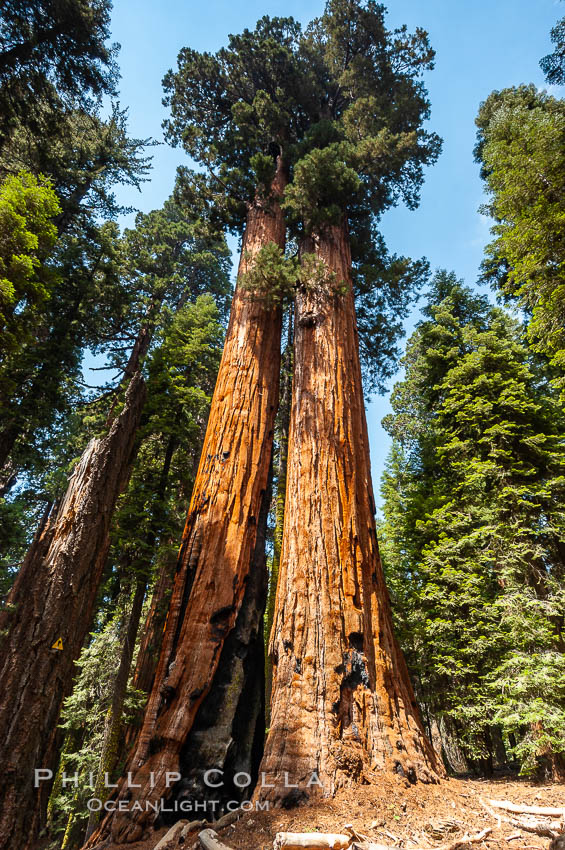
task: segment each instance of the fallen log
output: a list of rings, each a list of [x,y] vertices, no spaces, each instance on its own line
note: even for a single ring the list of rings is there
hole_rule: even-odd
[[[480,802],[490,815],[499,822],[503,821],[510,824],[515,827],[544,837],[555,838],[562,832],[562,822],[553,821],[548,824],[544,824],[537,821],[527,821],[523,818],[513,817],[506,816],[494,811],[484,800],[480,799]]]
[[[492,832],[492,828],[487,828],[474,835],[466,834],[459,838],[446,844],[438,846],[433,850],[458,850],[462,847],[469,844],[478,843],[482,841]],[[389,846],[371,842],[356,842],[352,845],[351,850],[395,850]],[[424,850],[424,848],[416,848],[413,850]]]
[[[182,820],[173,825],[169,830],[161,839],[155,847],[154,850],[170,850],[170,848],[176,847],[179,838],[187,822],[186,820]]]
[[[353,840],[352,836],[341,834],[301,833],[281,833],[276,834],[273,850],[279,850],[282,848],[289,850],[303,850],[304,847],[308,850],[345,850],[350,847]]]
[[[198,837],[201,847],[205,850],[234,850],[218,840],[217,834],[214,830],[206,829],[199,833]]]
[[[557,808],[533,806],[526,806],[519,804],[515,804],[509,801],[500,801],[491,799],[487,802],[494,808],[502,809],[511,812],[521,814],[529,814],[547,817],[558,817],[565,818],[565,807],[561,808]]]

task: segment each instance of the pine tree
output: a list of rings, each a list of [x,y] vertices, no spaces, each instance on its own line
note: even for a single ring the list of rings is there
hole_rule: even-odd
[[[56,196],[49,184],[41,184],[30,175],[23,173],[18,177],[7,179],[0,188],[0,330],[1,334],[0,357],[10,348],[18,347],[31,330],[37,305],[48,297],[55,280],[46,263],[56,240],[57,230],[53,220],[60,211],[60,206]]]
[[[21,0],[10,0],[3,4],[0,31],[0,111],[2,115],[0,126],[0,149],[5,145],[16,128],[23,125],[35,134],[46,138],[45,131],[53,128],[53,123],[45,121],[45,110],[41,108],[46,102],[55,107],[54,114],[60,114],[70,107],[88,108],[95,99],[114,94],[118,72],[115,59],[117,47],[108,45],[111,4],[108,0],[66,0],[59,2],[44,0],[30,4]]]
[[[485,209],[495,221],[492,231],[495,240],[487,247],[487,256],[484,262],[484,276],[506,297],[519,302],[529,317],[528,330],[530,341],[541,354],[550,359],[558,386],[564,386],[565,338],[563,329],[565,313],[564,285],[565,255],[562,226],[563,210],[562,189],[565,177],[563,142],[565,135],[565,101],[551,96],[529,85],[492,93],[482,105],[477,119],[478,131],[476,153],[489,197]]]
[[[543,377],[539,375],[512,319],[444,276],[443,285],[432,291],[426,315],[409,343],[406,378],[393,392],[394,414],[385,422],[395,441],[383,489],[385,499],[384,548],[386,565],[411,670],[418,684],[418,695],[432,718],[444,720],[469,759],[482,769],[491,768],[495,741],[502,726],[508,749],[515,740],[514,752],[527,772],[545,760],[555,772],[563,746],[562,721],[563,704],[559,684],[560,608],[563,598],[559,586],[563,568],[560,553],[563,528],[562,496],[564,460],[561,416]],[[520,664],[532,677],[516,675]]]
[[[41,145],[38,139],[16,138],[9,154],[10,168],[1,168],[8,177],[24,167],[38,179],[47,174],[58,199],[60,210],[53,222],[57,225],[58,239],[51,253],[49,266],[56,279],[49,295],[35,311],[32,332],[0,360],[0,467],[6,480],[38,472],[45,463],[41,435],[56,428],[83,397],[81,365],[85,349],[100,351],[121,336],[123,316],[131,296],[122,276],[122,245],[115,219],[124,210],[115,201],[113,189],[119,181],[139,186],[148,170],[148,159],[142,156],[143,142],[127,138],[124,112],[114,108],[111,118],[103,122],[95,115],[72,113],[63,132]]]

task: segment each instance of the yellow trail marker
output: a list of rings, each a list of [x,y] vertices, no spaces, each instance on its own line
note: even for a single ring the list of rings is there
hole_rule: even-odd
[[[62,638],[58,638],[52,646],[51,648],[54,649],[62,651],[64,647],[63,646]]]

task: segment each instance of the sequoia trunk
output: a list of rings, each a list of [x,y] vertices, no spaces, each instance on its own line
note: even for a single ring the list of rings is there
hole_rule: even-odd
[[[285,228],[278,198],[284,187],[284,174],[280,157],[271,198],[257,201],[249,207],[239,269],[239,283],[235,294],[222,358],[178,560],[175,580],[160,656],[137,747],[128,766],[131,776],[130,788],[123,787],[119,795],[130,800],[130,811],[109,816],[90,842],[110,832],[115,843],[137,840],[157,817],[148,804],[157,802],[173,790],[167,788],[167,773],[179,771],[181,752],[191,745],[188,740],[197,713],[212,688],[226,641],[234,629],[245,595],[254,554],[258,525],[267,490],[278,395],[280,359],[281,311],[248,294],[241,286],[241,275],[247,271],[259,249],[271,242],[283,247]]]
[[[48,788],[48,782],[34,790],[34,769],[52,768],[52,745],[56,732],[62,702],[72,683],[75,660],[79,655],[90,624],[94,604],[109,545],[109,527],[116,501],[128,478],[134,447],[134,442],[145,398],[145,387],[140,373],[136,373],[128,388],[123,409],[114,421],[105,437],[90,441],[75,469],[56,515],[32,546],[21,568],[0,618],[0,631],[4,632],[0,648],[0,690],[6,697],[0,708],[0,848],[13,850],[33,847]]]
[[[210,689],[195,717],[190,734],[180,756],[180,771],[183,779],[174,787],[173,800],[207,807],[205,814],[215,818],[224,811],[227,803],[248,799],[256,781],[265,738],[265,710],[263,613],[265,609],[267,589],[267,576],[265,546],[271,487],[270,483],[260,508],[254,553],[242,603],[234,627],[226,637],[217,669]],[[205,770],[212,767],[223,771],[221,787],[212,787],[204,781]],[[238,786],[233,780],[237,773],[246,775],[246,781]],[[214,780],[220,780],[220,774],[214,774]]]
[[[303,246],[303,253],[313,253],[325,266],[325,284],[302,289],[296,299],[293,399],[289,441],[287,493],[279,580],[270,649],[273,660],[273,683],[270,730],[261,767],[262,781],[255,794],[276,804],[294,805],[316,795],[332,795],[340,786],[376,780],[380,771],[394,771],[410,781],[434,779],[438,770],[435,756],[424,732],[403,657],[393,634],[390,605],[378,552],[369,453],[350,266],[350,252],[346,227],[333,226]]]

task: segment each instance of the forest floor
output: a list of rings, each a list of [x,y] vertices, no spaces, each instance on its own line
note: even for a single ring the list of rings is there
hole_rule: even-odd
[[[239,821],[221,830],[219,840],[235,850],[272,850],[276,832],[308,832],[341,833],[347,824],[352,825],[356,832],[379,844],[406,850],[417,848],[440,848],[468,833],[472,835],[488,828],[493,830],[481,844],[468,845],[479,850],[493,850],[504,847],[508,850],[522,850],[548,847],[550,838],[534,834],[503,820],[524,817],[500,810],[489,813],[485,807],[491,799],[532,806],[565,808],[565,784],[543,784],[507,776],[493,779],[448,778],[435,785],[409,785],[404,779],[393,777],[381,785],[342,790],[334,799],[289,810],[251,811],[243,814]],[[152,850],[167,830],[153,834],[151,839],[128,846],[128,850]],[[183,846],[187,850],[201,847],[194,832]],[[536,818],[540,822],[548,823],[552,819]]]

